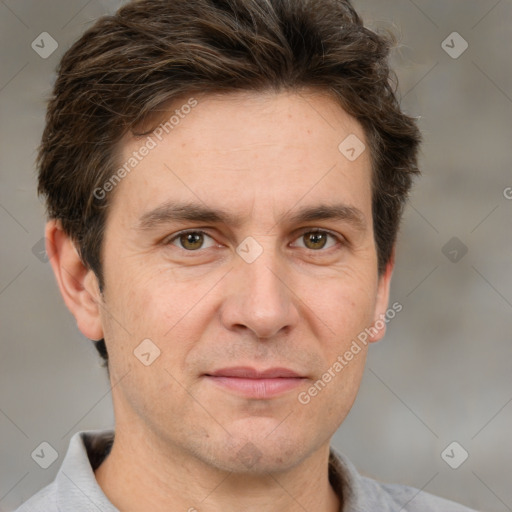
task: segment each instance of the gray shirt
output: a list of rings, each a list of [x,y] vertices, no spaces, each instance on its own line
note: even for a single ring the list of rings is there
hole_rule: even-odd
[[[113,442],[114,430],[77,432],[72,438],[66,455],[54,481],[33,496],[15,511],[20,512],[119,512],[105,495],[95,479],[94,471],[108,454]],[[341,512],[473,512],[468,508],[408,486],[383,484],[372,479],[361,476],[347,458],[331,448],[329,464],[329,477],[331,484],[343,503]]]

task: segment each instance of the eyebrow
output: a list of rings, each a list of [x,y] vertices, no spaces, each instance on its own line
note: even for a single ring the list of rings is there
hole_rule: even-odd
[[[142,231],[151,230],[166,224],[182,221],[201,222],[227,225],[237,228],[243,224],[244,218],[221,209],[207,207],[202,204],[183,202],[169,201],[143,214],[138,221],[137,229]],[[323,204],[295,209],[289,211],[280,216],[276,224],[282,223],[297,224],[305,222],[328,220],[345,221],[359,231],[366,231],[366,221],[363,212],[355,207],[339,203],[334,204]]]

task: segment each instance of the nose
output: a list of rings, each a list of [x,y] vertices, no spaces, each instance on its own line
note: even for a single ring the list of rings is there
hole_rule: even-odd
[[[271,338],[280,333],[288,332],[297,324],[300,317],[297,307],[298,298],[294,294],[289,274],[268,247],[260,257],[250,264],[240,258],[236,263],[235,267],[229,274],[229,280],[226,284],[227,290],[221,309],[221,320],[225,328],[238,331],[249,330],[259,339]]]

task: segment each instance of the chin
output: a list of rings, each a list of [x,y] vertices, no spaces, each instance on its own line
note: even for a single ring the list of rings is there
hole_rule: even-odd
[[[268,475],[268,473],[278,473],[287,471],[294,467],[307,457],[315,448],[306,446],[304,433],[295,436],[288,429],[284,429],[278,434],[266,428],[252,434],[247,431],[240,431],[236,433],[230,431],[232,435],[217,442],[210,439],[208,450],[208,462],[219,469],[236,473],[258,475]]]

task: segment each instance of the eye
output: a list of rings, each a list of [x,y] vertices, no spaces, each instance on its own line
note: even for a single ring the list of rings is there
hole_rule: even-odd
[[[203,231],[199,230],[189,230],[180,232],[168,239],[165,243],[169,245],[173,245],[188,252],[194,252],[203,249],[207,249],[216,245],[213,238]],[[322,250],[331,248],[343,242],[340,237],[324,230],[316,229],[311,229],[303,232],[296,240],[302,241],[302,245],[298,245],[299,247],[318,252]],[[210,240],[209,245],[205,245],[206,239]],[[331,239],[331,244],[329,245],[329,239]]]
[[[303,241],[302,248],[310,249],[314,251],[318,251],[326,248],[330,248],[336,245],[336,243],[341,243],[341,239],[337,236],[327,231],[316,229],[303,232],[297,240]],[[327,247],[328,240],[329,238],[333,239],[334,243]]]
[[[191,231],[181,232],[169,239],[166,243],[173,245],[190,252],[197,251],[197,250],[212,247],[215,245],[213,238],[208,235],[203,231]],[[208,246],[204,247],[205,237],[211,240],[213,242]]]

